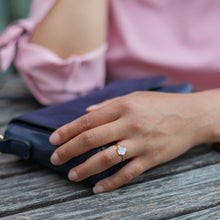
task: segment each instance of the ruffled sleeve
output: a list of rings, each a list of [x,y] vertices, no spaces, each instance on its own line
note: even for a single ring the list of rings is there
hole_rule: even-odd
[[[10,65],[14,61],[16,67],[24,80],[33,94],[38,100],[40,102],[45,105],[49,105],[66,101],[88,93],[103,86],[105,82],[105,66],[106,60],[105,56],[107,48],[106,42],[100,48],[82,55],[74,55],[66,59],[62,59],[48,49],[31,43],[28,41],[30,36],[37,24],[43,16],[43,13],[40,17],[37,13],[38,8],[36,4],[40,4],[40,0],[34,1],[35,11],[32,7],[32,12],[35,16],[25,20],[19,20],[10,25],[0,37],[0,65],[2,70],[5,71]],[[50,1],[50,8],[51,6],[54,1]],[[45,4],[41,4],[42,7]],[[49,8],[47,4],[47,10]]]

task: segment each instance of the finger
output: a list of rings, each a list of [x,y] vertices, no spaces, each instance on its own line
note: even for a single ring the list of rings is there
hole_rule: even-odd
[[[119,122],[110,122],[112,123],[105,124],[89,130],[84,132],[72,139],[68,142],[64,144],[55,151],[51,157],[51,162],[55,165],[60,165],[66,162],[72,158],[82,154],[94,148],[96,148],[112,142],[115,142],[117,140],[123,139],[126,134],[126,130],[122,129],[123,125]]]
[[[104,124],[117,120],[120,116],[120,112],[116,110],[117,106],[113,104],[114,105],[109,105],[108,108],[101,108],[100,110],[86,114],[83,116],[63,126],[55,131],[50,137],[50,142],[54,145],[60,145],[68,141],[72,138],[85,131],[98,126]]]
[[[97,183],[93,189],[93,191],[95,194],[104,192],[111,191],[125,184],[131,180],[132,179],[144,172],[144,171],[148,169],[148,168],[144,163],[143,158],[136,157],[114,174],[113,175],[102,180]]]
[[[117,151],[118,149],[116,145],[114,145],[94,155],[87,160],[85,162],[74,168],[69,172],[69,179],[73,181],[80,181],[89,177],[90,176],[97,174],[121,162],[122,160],[122,156],[119,155]],[[134,148],[132,143],[127,141],[124,141],[119,144],[121,146],[126,146],[127,151],[123,157],[123,161],[124,160],[132,158],[136,156],[140,153],[137,149]]]
[[[100,109],[101,108],[118,100],[120,97],[116,97],[116,98],[109,99],[97,104],[93,105],[90,106],[86,108],[86,111],[89,112]]]

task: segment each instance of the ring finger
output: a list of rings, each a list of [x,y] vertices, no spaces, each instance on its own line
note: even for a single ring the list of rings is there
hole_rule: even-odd
[[[121,162],[122,161],[122,157],[120,154],[119,156],[118,147],[115,145],[112,146],[94,155],[87,160],[85,162],[70,170],[69,175],[68,175],[70,180],[75,181],[80,181],[89,177],[90,176],[97,174]],[[121,147],[122,153],[125,147],[126,151],[124,157],[123,155],[123,160],[129,159],[135,157],[139,154],[141,153],[141,148],[133,148],[134,144],[130,141],[124,141],[117,145],[123,147],[122,149]]]

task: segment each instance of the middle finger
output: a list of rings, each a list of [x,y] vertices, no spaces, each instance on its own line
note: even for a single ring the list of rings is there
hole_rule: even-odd
[[[104,145],[124,138],[126,134],[124,130],[125,129],[121,129],[122,126],[120,122],[117,121],[102,125],[84,132],[81,134],[72,139],[57,149],[53,154],[51,158],[51,162],[55,165],[61,165],[66,162],[70,160],[72,158],[80,155],[90,150]]]

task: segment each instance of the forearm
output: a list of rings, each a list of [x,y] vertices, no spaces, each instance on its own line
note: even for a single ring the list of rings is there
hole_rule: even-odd
[[[30,42],[36,44],[43,46],[51,50],[63,58],[66,58],[74,54],[77,55],[86,53],[95,49],[102,45],[104,43],[106,36],[107,23],[108,9],[108,0],[64,0],[60,1],[58,0],[49,12],[42,21],[36,28],[31,37]]]

